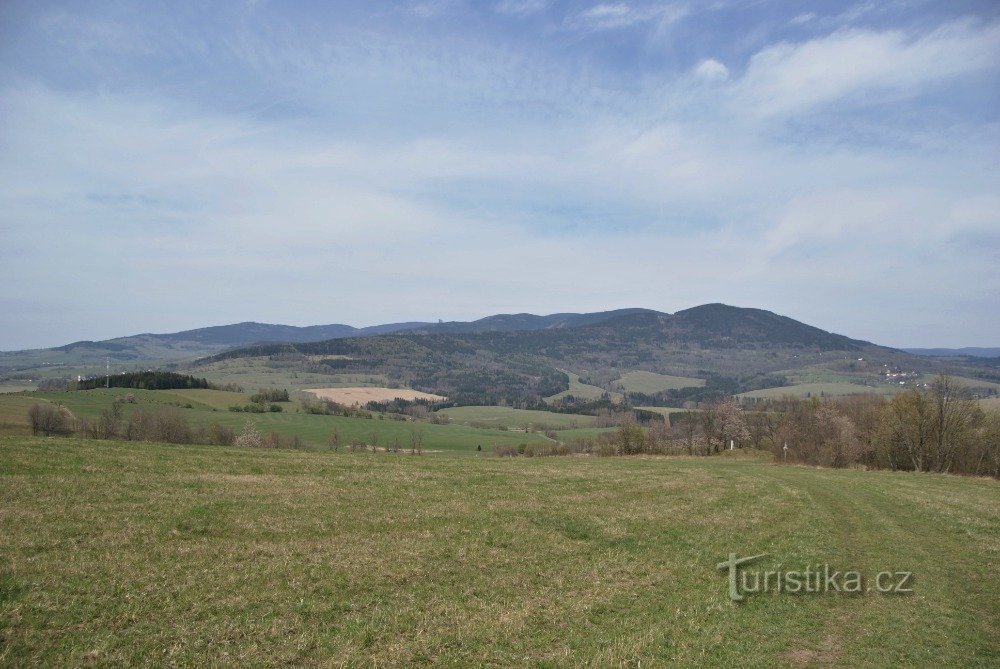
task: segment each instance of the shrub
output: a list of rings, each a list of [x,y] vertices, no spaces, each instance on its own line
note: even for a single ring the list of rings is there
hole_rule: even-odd
[[[210,444],[215,445],[226,446],[233,445],[236,436],[234,431],[227,427],[223,426],[216,422],[212,422],[208,427],[205,434],[205,441]]]
[[[67,422],[66,417],[60,407],[46,403],[44,404],[40,403],[34,405],[29,409],[28,414],[33,434],[48,436],[67,433]]]

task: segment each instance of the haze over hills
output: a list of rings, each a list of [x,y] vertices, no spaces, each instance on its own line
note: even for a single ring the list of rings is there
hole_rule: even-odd
[[[906,348],[900,349],[916,355],[940,357],[960,357],[965,356],[981,358],[991,358],[1000,357],[1000,347],[965,347],[961,348]]]
[[[467,333],[493,331],[510,331],[573,327],[599,322],[620,315],[639,312],[658,313],[643,309],[622,309],[613,311],[590,313],[564,313],[541,316],[530,314],[500,314],[469,322],[405,322],[359,327],[342,324],[295,326],[250,322],[208,327],[163,334],[145,333],[97,341],[84,340],[46,349],[0,352],[0,364],[5,366],[30,364],[32,360],[49,363],[96,364],[108,359],[119,362],[131,362],[160,360],[175,361],[200,357],[228,349],[252,344],[313,342],[348,337],[362,337],[403,331]]]

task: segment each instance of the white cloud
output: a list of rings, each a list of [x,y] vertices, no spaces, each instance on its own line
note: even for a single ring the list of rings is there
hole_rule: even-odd
[[[699,62],[694,71],[697,76],[704,79],[712,81],[724,80],[728,78],[729,74],[728,68],[722,63],[714,59],[709,58]]]
[[[910,97],[918,95],[931,87],[972,72],[1000,67],[996,54],[1000,48],[1000,23],[985,24],[963,21],[944,26],[928,34],[914,38],[901,31],[846,30],[802,43],[783,43],[766,48],[753,56],[740,83],[738,97],[740,103],[760,116],[782,115],[806,111],[824,104],[841,101],[864,105],[879,100],[881,96]]]
[[[850,31],[762,49],[743,73],[728,50],[681,72],[634,75],[477,40],[382,39],[378,34],[340,35],[333,46],[267,32],[263,49],[253,33],[233,35],[204,61],[226,63],[244,79],[226,91],[238,101],[279,90],[293,102],[292,113],[261,112],[190,93],[196,86],[131,85],[105,90],[0,84],[0,307],[13,322],[38,323],[20,332],[25,345],[250,319],[302,324],[341,321],[362,324],[404,319],[468,318],[496,312],[582,310],[638,305],[671,310],[715,300],[768,308],[857,336],[904,344],[892,323],[918,324],[930,344],[995,333],[997,215],[996,128],[970,118],[945,128],[877,119],[871,133],[894,142],[840,142],[820,124],[805,138],[776,133],[773,122],[880,91],[901,98],[991,66],[982,52],[995,42],[995,27],[966,21],[929,33]],[[589,15],[591,30],[666,19],[618,2]],[[909,298],[886,277],[919,276],[921,299]],[[965,320],[962,334],[934,320],[946,312]],[[141,295],[123,290],[107,301],[109,287],[143,285]],[[965,317],[954,312],[957,295],[967,300]],[[885,303],[892,303],[893,323],[879,317]],[[115,266],[113,282],[92,268]]]
[[[494,10],[498,13],[511,16],[524,17],[541,12],[546,9],[549,3],[548,0],[503,0],[494,6]]]
[[[622,2],[616,3],[604,3],[595,5],[572,16],[567,19],[567,26],[573,29],[595,32],[625,28],[639,24],[655,22],[661,27],[674,23],[688,14],[686,9],[678,5],[633,5]]]

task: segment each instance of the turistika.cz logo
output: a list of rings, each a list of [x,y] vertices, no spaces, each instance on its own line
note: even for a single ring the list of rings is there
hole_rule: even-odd
[[[828,564],[809,565],[800,570],[782,570],[780,564],[777,569],[764,571],[742,568],[746,565],[767,555],[763,554],[740,558],[736,553],[730,553],[727,560],[718,564],[718,569],[728,570],[729,598],[735,602],[743,601],[748,594],[828,594],[832,593],[861,594],[873,591],[882,594],[912,594],[913,573],[906,571],[880,571],[869,582],[859,570],[835,570]]]

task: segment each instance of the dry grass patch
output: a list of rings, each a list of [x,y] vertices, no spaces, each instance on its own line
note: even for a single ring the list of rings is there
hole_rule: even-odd
[[[435,402],[446,400],[446,397],[409,389],[396,389],[381,387],[344,387],[338,388],[307,389],[303,391],[312,394],[320,399],[332,401],[349,406],[363,406],[370,402],[383,402],[398,399],[407,401],[424,400]]]

